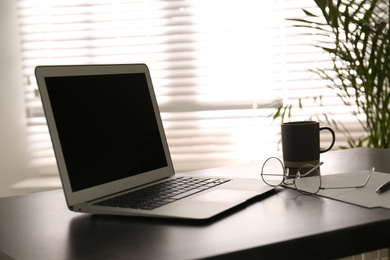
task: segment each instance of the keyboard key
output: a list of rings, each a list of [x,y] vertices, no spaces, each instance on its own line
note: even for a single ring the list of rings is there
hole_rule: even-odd
[[[172,197],[172,199],[178,200],[179,199],[183,199],[181,198],[187,197],[194,194],[199,192],[204,190],[202,189],[194,189],[184,192]]]

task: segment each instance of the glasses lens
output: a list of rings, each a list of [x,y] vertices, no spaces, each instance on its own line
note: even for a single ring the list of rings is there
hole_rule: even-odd
[[[315,194],[319,191],[321,185],[321,181],[320,174],[319,170],[312,165],[307,164],[299,168],[295,177],[294,182],[295,188],[299,191],[304,193]]]
[[[271,186],[277,186],[281,185],[284,179],[284,166],[280,159],[279,159],[275,157],[272,157],[267,159],[263,165],[261,173],[262,178],[264,182]]]

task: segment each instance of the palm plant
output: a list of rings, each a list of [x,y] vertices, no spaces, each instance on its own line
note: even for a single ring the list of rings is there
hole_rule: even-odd
[[[318,35],[326,36],[332,42],[319,42],[316,46],[323,49],[331,58],[333,67],[326,69],[317,68],[312,70],[327,82],[327,86],[335,91],[337,95],[357,119],[365,131],[366,136],[358,137],[353,137],[342,123],[325,114],[326,121],[341,131],[346,135],[349,146],[354,147],[364,146],[371,147],[389,148],[390,144],[390,87],[389,83],[390,71],[390,28],[389,23],[390,9],[389,0],[314,0],[322,13],[321,17],[305,10],[306,19],[291,19],[299,24],[295,25],[312,30]],[[302,98],[280,106],[275,114],[274,118],[280,117],[284,120],[291,115],[292,107],[297,106],[302,108]],[[321,105],[321,96],[314,97],[317,103]]]

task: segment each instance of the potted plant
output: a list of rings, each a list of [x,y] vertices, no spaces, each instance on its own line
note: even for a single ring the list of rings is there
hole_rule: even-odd
[[[345,134],[350,147],[359,147],[363,146],[385,148],[390,148],[390,86],[389,82],[390,74],[390,27],[389,23],[390,11],[390,5],[388,0],[314,0],[323,15],[316,15],[304,9],[306,19],[292,19],[298,26],[306,28],[318,35],[326,36],[331,42],[318,42],[317,46],[329,54],[333,68],[318,68],[311,70],[320,76],[350,110],[352,115],[357,118],[364,130],[366,135],[361,137],[353,137],[342,123],[326,114],[324,118],[329,123]],[[274,115],[274,119],[281,117],[282,121],[291,116],[292,107],[302,107],[302,98],[297,100],[291,100],[284,104],[280,105]],[[321,96],[314,97],[318,105],[321,105]]]

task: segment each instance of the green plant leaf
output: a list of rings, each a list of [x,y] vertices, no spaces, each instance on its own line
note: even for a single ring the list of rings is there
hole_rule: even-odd
[[[318,17],[317,16],[308,11],[304,9],[303,8],[303,12],[308,16],[314,17]]]
[[[333,68],[323,68],[309,69],[320,77],[330,89],[334,90],[337,96],[350,111],[360,124],[366,133],[366,136],[355,138],[343,124],[332,118],[325,113],[321,115],[312,115],[312,117],[323,118],[342,132],[347,138],[349,147],[359,147],[364,146],[389,148],[390,144],[390,60],[390,6],[388,0],[314,0],[322,13],[322,17],[315,15],[312,11],[302,10],[306,15],[307,19],[289,19],[297,23],[293,26],[308,29],[301,36],[315,35],[320,37],[314,46],[320,48],[329,55],[330,59],[333,64]],[[276,115],[283,118],[292,116],[293,103],[289,103],[277,111]],[[304,103],[302,97],[293,104],[303,110]],[[317,97],[313,97],[316,104],[323,106],[322,101]]]

